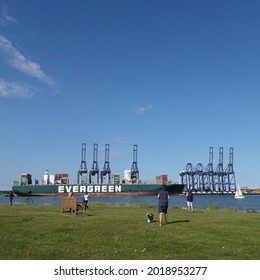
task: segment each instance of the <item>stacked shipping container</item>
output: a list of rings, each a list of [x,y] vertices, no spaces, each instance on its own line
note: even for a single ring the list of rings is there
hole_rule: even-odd
[[[168,176],[166,175],[159,175],[161,176],[156,176],[156,183],[159,184],[164,184],[168,182]]]
[[[68,184],[68,173],[65,173],[61,174],[55,174],[54,183],[57,184]]]
[[[68,173],[63,173],[61,176],[61,184],[65,184],[64,185],[68,184],[69,180],[68,179]]]
[[[24,173],[26,174],[21,174],[20,179],[20,185],[27,185],[32,184],[32,178],[31,174]]]
[[[113,174],[112,175],[112,183],[116,184],[120,184],[120,177],[119,173],[115,173]]]

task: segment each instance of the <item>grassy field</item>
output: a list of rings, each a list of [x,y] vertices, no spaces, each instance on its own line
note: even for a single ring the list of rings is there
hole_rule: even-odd
[[[0,204],[0,260],[27,260],[31,259],[44,260],[88,259],[95,260],[102,259],[107,260],[111,259],[118,260],[132,259],[137,260],[148,259],[217,260],[260,260],[260,213],[249,213],[232,210],[196,210],[191,214],[184,209],[176,208],[169,208],[169,224],[159,227],[158,217],[156,208],[148,205],[133,206],[129,205],[112,206],[101,204],[94,204],[85,216],[79,215],[75,216],[68,214],[60,215],[60,206],[36,205],[18,205],[11,206]],[[147,211],[155,214],[155,222],[148,224],[146,218]]]

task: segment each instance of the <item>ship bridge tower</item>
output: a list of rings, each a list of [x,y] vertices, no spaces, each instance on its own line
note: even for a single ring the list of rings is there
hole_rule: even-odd
[[[86,185],[88,182],[88,173],[86,161],[86,143],[82,143],[81,159],[81,163],[80,168],[78,171],[78,176],[77,183],[82,185]]]
[[[89,172],[89,183],[92,183],[92,176],[95,176],[95,174],[97,178],[96,179],[96,183],[99,183],[99,171],[97,157],[98,159],[98,144],[94,144],[93,157],[93,161],[92,168]]]
[[[133,162],[131,168],[131,179],[132,183],[138,183],[139,181],[139,170],[137,164],[137,147],[139,147],[135,144],[133,147]]]
[[[104,178],[107,174],[107,183],[110,184],[111,180],[111,171],[109,161],[109,144],[106,144],[105,147],[105,160],[103,169],[100,174],[101,176],[101,184],[103,184]]]

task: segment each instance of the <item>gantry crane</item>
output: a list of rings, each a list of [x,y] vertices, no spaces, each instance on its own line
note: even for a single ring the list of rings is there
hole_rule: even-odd
[[[92,183],[92,176],[97,176],[96,183],[99,183],[99,175],[98,160],[97,162],[98,156],[98,144],[94,144],[93,157],[93,161],[92,168],[89,172],[89,183]]]
[[[235,174],[233,166],[233,147],[230,147],[229,154],[229,163],[225,171],[226,171],[226,189],[229,191],[236,191],[236,183]]]
[[[81,163],[80,168],[78,171],[78,180],[77,178],[78,184],[86,185],[88,183],[87,176],[88,178],[88,173],[86,161],[86,143],[82,143],[81,159]]]
[[[233,166],[233,147],[230,147],[229,158],[229,162],[228,166],[224,169],[223,158],[223,147],[220,147],[219,152],[219,163],[214,171],[213,164],[213,147],[210,147],[209,156],[209,162],[205,170],[200,162],[195,169],[193,168],[191,162],[187,164],[185,169],[180,172],[181,182],[185,185],[187,189],[191,189],[195,191],[202,191],[218,193],[224,193],[228,192],[231,193],[236,191],[236,183],[235,174]]]
[[[133,147],[133,162],[131,168],[131,179],[132,183],[138,183],[139,181],[139,172],[137,164],[137,146],[136,143]]]
[[[216,169],[215,170],[215,186],[217,186],[217,191],[222,191],[220,190],[226,191],[224,182],[224,178],[226,174],[225,173],[223,165],[223,147],[220,147],[219,150],[219,162]]]
[[[101,180],[101,184],[103,184],[104,178],[107,174],[108,176],[107,181],[108,185],[111,181],[111,171],[109,161],[109,144],[106,144],[105,147],[105,160],[103,169],[100,174]]]

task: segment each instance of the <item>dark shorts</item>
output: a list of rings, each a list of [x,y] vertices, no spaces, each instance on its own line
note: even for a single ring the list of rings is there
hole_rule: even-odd
[[[158,213],[165,213],[166,215],[168,208],[168,204],[166,205],[159,205],[158,208]]]

